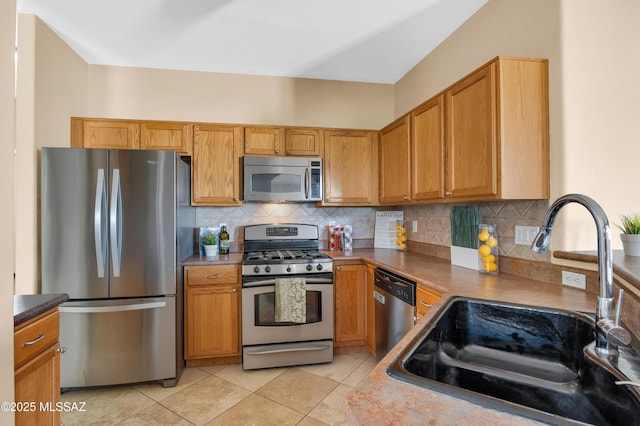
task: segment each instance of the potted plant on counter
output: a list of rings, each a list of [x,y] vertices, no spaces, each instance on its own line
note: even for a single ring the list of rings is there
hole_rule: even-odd
[[[203,237],[203,243],[206,257],[212,257],[218,255],[218,246],[215,234],[208,234]]]
[[[621,215],[620,218],[621,223],[616,225],[623,233],[620,235],[625,255],[630,256],[640,256],[640,214],[633,213],[628,215]]]

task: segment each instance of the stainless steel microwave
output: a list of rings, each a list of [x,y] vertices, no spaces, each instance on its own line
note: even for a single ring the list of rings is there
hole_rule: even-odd
[[[322,200],[323,187],[322,170],[322,159],[314,157],[287,157],[265,156],[243,156],[244,180],[244,201],[301,202]]]

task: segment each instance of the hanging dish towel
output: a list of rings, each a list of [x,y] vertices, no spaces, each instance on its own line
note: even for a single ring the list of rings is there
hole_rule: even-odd
[[[306,323],[306,279],[297,277],[295,278],[276,278],[275,287],[275,322],[283,322]]]

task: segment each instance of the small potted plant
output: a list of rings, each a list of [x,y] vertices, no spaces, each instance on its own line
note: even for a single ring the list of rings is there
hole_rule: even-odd
[[[630,256],[640,256],[640,214],[634,213],[627,215],[620,215],[620,222],[622,223],[616,225],[623,233],[620,235],[625,255]]]
[[[208,234],[203,237],[203,243],[206,257],[212,257],[218,255],[218,247],[216,237],[214,234]]]

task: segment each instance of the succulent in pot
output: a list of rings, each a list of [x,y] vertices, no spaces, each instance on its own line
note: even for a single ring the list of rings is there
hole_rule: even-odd
[[[208,234],[203,237],[203,244],[206,245],[216,245],[216,238],[214,234]]]
[[[216,236],[213,234],[208,234],[203,237],[202,242],[204,246],[205,256],[209,257],[218,256],[218,248]]]
[[[629,214],[620,216],[620,224],[615,225],[622,231],[621,238],[625,255],[630,256],[640,256],[640,214],[636,213]]]

